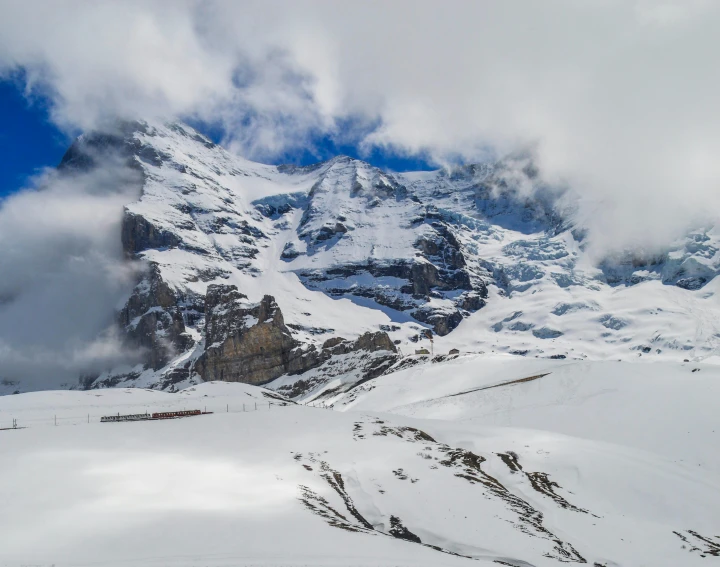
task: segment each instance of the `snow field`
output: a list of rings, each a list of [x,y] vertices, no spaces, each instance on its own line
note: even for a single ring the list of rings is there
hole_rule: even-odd
[[[150,566],[310,565],[371,566],[508,564],[546,566],[585,561],[611,566],[669,566],[702,564],[718,550],[720,487],[711,431],[719,423],[713,405],[717,371],[705,364],[696,372],[684,365],[539,361],[513,357],[462,356],[452,361],[421,366],[372,380],[335,401],[336,412],[295,405],[254,412],[216,414],[169,421],[85,425],[81,427],[38,427],[0,432],[0,503],[0,566],[9,567],[24,564]],[[242,384],[205,383],[176,394],[119,389],[85,392],[42,392],[0,398],[0,411],[30,416],[45,412],[89,410],[134,413],[137,408],[235,404],[243,400],[266,399],[262,389]]]

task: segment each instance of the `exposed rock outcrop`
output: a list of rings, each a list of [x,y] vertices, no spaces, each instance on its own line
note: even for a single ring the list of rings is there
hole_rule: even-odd
[[[146,250],[154,248],[167,248],[176,247],[181,244],[181,239],[174,233],[157,227],[152,224],[143,216],[137,215],[125,210],[122,225],[121,237],[123,248],[128,256]]]
[[[343,344],[348,345],[343,352],[352,352],[362,350],[373,352],[378,351],[389,351],[395,353],[396,348],[393,342],[385,332],[380,331],[374,333],[368,332],[362,335],[356,340],[352,342],[341,343],[334,347],[333,354],[337,353],[337,349]]]
[[[76,139],[64,155],[58,167],[58,171],[87,171],[99,167],[105,167],[114,161],[123,163],[128,167],[144,174],[142,163],[159,166],[170,157],[159,151],[151,145],[144,143],[135,136],[135,133],[152,134],[151,130],[146,123],[139,121],[119,121],[105,131],[95,131],[87,133]]]
[[[295,399],[310,397],[315,401],[327,400],[343,392],[349,391],[360,384],[384,374],[390,370],[400,359],[394,344],[385,332],[367,332],[352,342],[340,337],[329,339],[323,344],[320,354],[321,364],[298,376],[284,376],[267,386],[289,397]],[[334,387],[326,388],[331,381]]]
[[[118,316],[120,327],[124,332],[126,344],[131,348],[139,349],[146,364],[154,370],[160,369],[176,355],[192,347],[194,341],[186,331],[185,324],[179,306],[181,300],[176,293],[162,278],[157,264],[150,264],[149,270],[135,288],[132,294]]]
[[[267,295],[258,303],[250,303],[245,295],[239,292],[235,285],[210,285],[207,290],[205,307],[206,317],[205,335],[206,350],[196,363],[195,369],[204,380],[219,380],[262,384],[293,370],[300,371],[307,365],[312,366],[312,355],[306,356],[299,342],[295,340],[285,323],[280,309],[272,296]]]
[[[313,345],[305,345],[296,340],[285,323],[281,310],[272,296],[267,295],[258,303],[252,303],[233,285],[210,285],[207,290],[205,308],[206,319],[205,334],[206,348],[194,368],[204,380],[236,381],[254,384],[262,384],[286,374],[300,374],[318,366],[333,356],[363,350],[374,352],[384,350],[395,353],[396,348],[387,334],[382,332],[364,334],[354,342],[340,338],[328,339],[319,350]]]
[[[487,288],[481,280],[473,282],[465,269],[458,267],[464,261],[461,252],[444,249],[453,264],[444,264],[442,255],[428,258],[421,256],[413,260],[377,261],[361,264],[348,264],[321,271],[303,271],[299,274],[307,286],[313,289],[321,289],[332,296],[340,297],[350,293],[356,296],[371,298],[379,304],[400,311],[410,312],[415,319],[433,325],[436,334],[445,335],[454,329],[468,312],[475,311],[483,307],[487,296]],[[396,288],[365,283],[368,275],[374,278],[394,278],[407,282]],[[446,293],[453,296],[452,304],[444,310],[427,304],[431,298],[442,299]],[[417,246],[421,249],[436,250],[437,243],[422,239]],[[287,248],[283,253],[289,257],[297,257],[298,253],[293,249],[290,255]],[[348,287],[349,280],[353,286]]]
[[[430,204],[425,204],[395,177],[369,165],[346,157],[339,157],[328,162],[309,193],[297,231],[297,240],[287,242],[280,257],[292,266],[297,266],[296,272],[306,285],[336,297],[353,296],[367,298],[392,309],[406,312],[420,321],[432,323],[437,334],[447,334],[471,311],[481,308],[487,295],[485,284],[475,265],[469,265],[464,254],[464,248],[445,212]],[[467,300],[470,294],[476,299]]]
[[[426,323],[432,326],[436,334],[440,336],[447,335],[459,325],[463,318],[462,313],[456,310],[448,311],[442,311],[422,308],[415,311],[413,315],[415,319]]]

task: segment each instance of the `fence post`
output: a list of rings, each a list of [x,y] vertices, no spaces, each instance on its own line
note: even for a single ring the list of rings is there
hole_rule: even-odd
[[[245,409],[245,405],[243,402],[243,412],[247,411]]]
[[[257,402],[255,402],[255,410],[257,410]]]
[[[271,402],[268,402],[268,407],[270,411],[271,408]]]
[[[57,417],[55,414],[54,419],[54,425],[57,426]]]
[[[90,416],[88,413],[88,421],[87,421],[89,425],[90,421]]]
[[[229,412],[229,404],[227,404],[226,408],[226,412],[230,413]]]

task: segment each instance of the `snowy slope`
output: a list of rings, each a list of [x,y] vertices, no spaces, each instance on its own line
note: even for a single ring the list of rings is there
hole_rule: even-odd
[[[437,231],[446,228],[457,242],[472,289],[482,294],[482,286],[489,285],[491,298],[479,312],[465,310],[458,329],[441,341],[475,350],[516,351],[534,355],[626,359],[642,354],[676,359],[705,357],[715,352],[719,330],[712,321],[716,308],[714,276],[720,266],[719,236],[714,228],[694,233],[670,247],[665,257],[608,259],[597,267],[584,254],[581,234],[563,214],[567,199],[540,192],[526,198],[497,188],[498,166],[471,167],[457,173],[387,174],[356,160],[341,157],[309,168],[274,168],[238,160],[216,147],[206,148],[169,130],[143,140],[172,158],[158,167],[144,165],[154,180],[146,186],[142,199],[129,208],[188,240],[185,246],[142,252],[143,257],[159,262],[169,283],[202,294],[208,283],[220,277],[235,284],[254,301],[264,293],[272,293],[291,322],[334,330],[347,338],[384,324],[403,328],[396,336],[406,342],[409,333],[428,324],[412,317],[419,304],[450,311],[467,289],[435,286],[425,299],[417,300],[417,289],[405,292],[408,283],[398,267],[404,262],[439,263],[417,242],[441,238]],[[245,222],[256,233],[249,254],[237,227]]]
[[[534,420],[534,430],[483,425],[477,405],[435,405],[426,398],[456,394],[473,387],[510,381],[542,369],[537,361],[518,359],[508,365],[498,363],[478,373],[477,359],[462,356],[453,363],[439,363],[449,378],[440,384],[431,372],[416,372],[417,383],[399,373],[374,379],[375,386],[342,412],[292,405],[155,422],[32,425],[25,429],[0,432],[4,458],[0,462],[0,566],[28,564],[135,566],[168,565],[330,565],[381,566],[498,564],[528,567],[574,563],[614,566],[702,565],[720,553],[719,523],[720,487],[717,470],[678,461],[681,431],[665,439],[664,451],[648,451],[629,430],[614,429],[608,436],[591,412],[587,412],[594,436],[562,435],[542,404],[526,403],[537,392],[526,390],[559,372],[563,373],[541,402],[553,403],[555,415],[574,410],[579,398],[573,384],[588,374],[608,374],[605,363],[587,363],[586,367],[546,361],[547,377],[505,388],[516,401],[505,408],[509,422]],[[262,389],[246,385],[207,383],[176,394],[120,389],[91,392],[42,392],[0,398],[0,415],[37,416],[49,411],[107,411],[128,413],[139,408],[237,404],[241,400],[266,399]],[[709,447],[714,437],[698,425],[719,425],[706,390],[710,380],[690,380],[678,366],[661,377],[664,394],[677,397],[688,390],[695,397],[677,405],[676,418]],[[636,364],[612,385],[614,399],[633,401],[634,392],[656,376],[654,366]],[[637,414],[634,427],[642,427],[647,415]],[[413,411],[431,419],[403,417]]]
[[[74,144],[60,167],[81,174],[114,152],[142,174],[141,199],[126,205],[121,240],[127,254],[147,268],[119,313],[117,325],[127,345],[145,357],[80,380],[75,390],[32,392],[0,397],[0,566],[267,565],[416,566],[499,564],[520,567],[581,563],[606,567],[699,565],[720,554],[720,458],[716,449],[720,427],[715,401],[720,393],[719,233],[713,226],[698,230],[651,255],[637,249],[596,261],[589,256],[578,204],[569,193],[540,186],[531,165],[515,158],[448,171],[392,174],[343,156],[310,167],[268,166],[237,158],[186,126],[136,123],[110,135],[88,133]],[[179,420],[99,423],[100,416],[200,408],[213,413]],[[202,380],[201,370],[212,366],[224,369],[250,368],[263,386]],[[0,394],[25,391],[29,387],[0,369]],[[269,369],[255,363],[264,356],[279,361]]]
[[[178,244],[170,247],[151,248],[139,251],[141,258],[158,263],[163,278],[171,287],[203,295],[209,283],[216,281],[235,284],[253,301],[258,301],[265,293],[277,297],[283,311],[290,320],[304,323],[317,318],[312,311],[315,303],[320,313],[330,310],[330,301],[323,301],[321,294],[311,294],[298,282],[296,277],[281,270],[282,228],[278,228],[252,205],[253,201],[274,196],[302,195],[309,191],[315,179],[312,174],[287,175],[279,173],[276,167],[257,164],[236,158],[217,146],[208,147],[171,129],[156,125],[153,135],[139,135],[139,139],[168,157],[157,166],[142,162],[148,177],[141,200],[126,207],[130,213],[141,216],[154,226],[178,238]],[[374,315],[357,309],[355,316],[369,328]],[[340,332],[347,330],[340,325]]]
[[[465,424],[536,429],[626,446],[667,456],[676,462],[720,475],[720,453],[713,448],[720,439],[720,421],[713,401],[720,393],[720,367],[707,364],[539,361],[504,355],[491,357],[467,355],[440,363],[425,363],[361,385],[348,394],[326,401],[337,409],[359,411],[371,409],[416,418],[458,421]]]
[[[443,350],[455,347],[472,351],[503,352],[530,355],[601,359],[629,359],[646,356],[661,360],[701,359],[716,352],[720,330],[716,323],[718,303],[716,296],[718,282],[714,278],[720,266],[717,229],[713,227],[694,232],[670,245],[665,252],[646,259],[641,251],[628,250],[625,255],[608,258],[596,265],[586,253],[582,225],[574,226],[572,220],[583,216],[573,212],[578,206],[568,194],[559,195],[539,189],[529,195],[509,190],[495,179],[497,167],[469,168],[453,176],[442,172],[426,174],[404,174],[409,189],[436,206],[440,217],[453,219],[467,255],[486,269],[491,295],[484,310],[465,319],[454,333],[439,340]]]

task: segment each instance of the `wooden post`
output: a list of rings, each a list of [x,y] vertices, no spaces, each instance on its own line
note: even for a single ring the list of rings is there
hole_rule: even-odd
[[[54,423],[56,427],[57,425],[57,418],[58,417],[54,416]]]
[[[255,410],[257,410],[257,402],[255,402]]]

